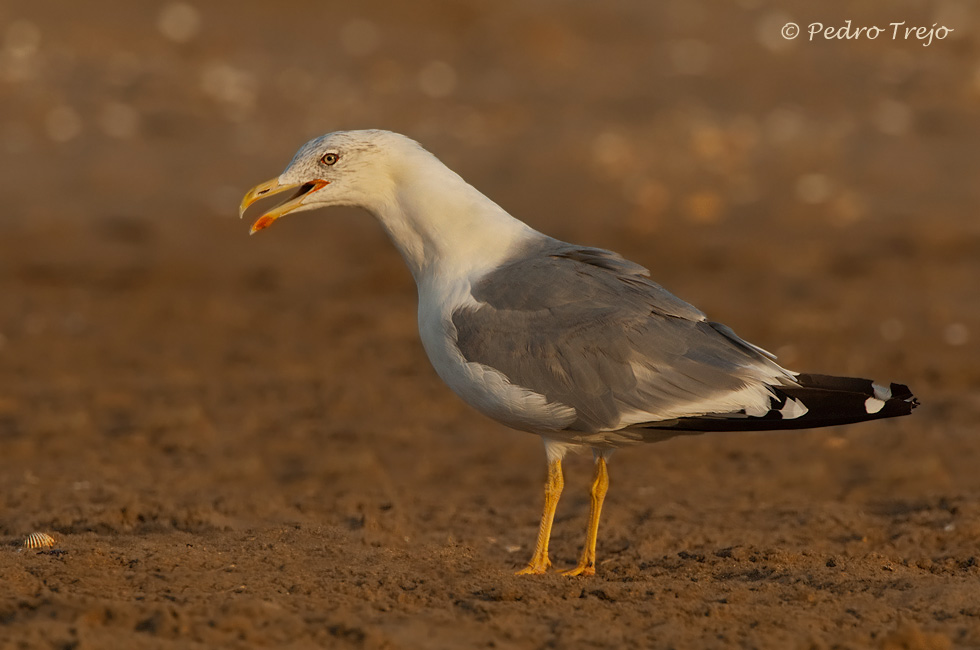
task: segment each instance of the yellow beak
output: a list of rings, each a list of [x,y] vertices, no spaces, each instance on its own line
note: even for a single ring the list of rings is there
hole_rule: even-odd
[[[255,221],[250,230],[250,235],[271,225],[275,220],[299,207],[307,196],[329,184],[328,180],[316,179],[305,183],[289,184],[281,184],[277,178],[260,184],[254,187],[245,194],[240,206],[240,217],[244,216],[245,211],[253,204],[261,199],[286,192],[291,190],[295,190],[294,194],[287,200],[271,210],[263,214]]]

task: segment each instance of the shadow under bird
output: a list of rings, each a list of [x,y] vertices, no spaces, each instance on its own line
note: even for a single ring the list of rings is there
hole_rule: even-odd
[[[556,507],[563,488],[562,458],[570,448],[592,448],[595,462],[586,540],[579,562],[567,575],[593,575],[599,517],[608,485],[607,460],[617,447],[695,433],[801,429],[908,415],[918,403],[906,386],[861,379],[797,373],[778,366],[773,355],[746,341],[652,281],[647,269],[610,251],[567,243],[542,234],[508,214],[413,140],[386,130],[334,132],[305,143],[281,175],[248,191],[241,204],[241,213],[263,197],[289,193],[285,201],[258,217],[251,229],[254,234],[288,213],[336,205],[362,207],[378,219],[402,255],[418,286],[418,329],[428,357],[442,380],[472,407],[507,426],[542,436],[549,465],[540,528],[531,561],[519,574],[541,574],[550,567],[548,548]]]

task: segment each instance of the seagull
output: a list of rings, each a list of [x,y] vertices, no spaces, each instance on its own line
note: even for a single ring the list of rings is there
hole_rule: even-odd
[[[280,175],[249,190],[240,205],[240,216],[259,199],[288,193],[286,200],[259,216],[251,228],[253,235],[286,214],[332,206],[359,206],[377,218],[404,259],[418,287],[418,332],[427,355],[439,377],[472,408],[509,427],[541,436],[548,463],[543,512],[532,558],[519,574],[543,574],[551,567],[548,550],[555,512],[564,484],[561,461],[569,450],[591,448],[594,461],[586,539],[578,564],[565,575],[594,575],[599,518],[609,483],[607,463],[615,448],[704,432],[761,431],[812,428],[907,415],[918,403],[906,385],[790,371],[776,364],[775,357],[650,280],[648,269],[608,250],[568,243],[538,232],[493,202],[412,139],[386,130],[358,130],[329,133],[305,143]]]

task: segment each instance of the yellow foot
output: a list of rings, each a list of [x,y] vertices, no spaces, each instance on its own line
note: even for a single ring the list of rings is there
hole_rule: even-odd
[[[527,567],[515,573],[515,575],[540,575],[545,574],[552,564],[547,560],[543,562],[530,562]]]
[[[580,564],[572,569],[566,570],[561,572],[563,575],[571,577],[576,576],[584,576],[586,577],[595,575],[595,566],[591,564]]]

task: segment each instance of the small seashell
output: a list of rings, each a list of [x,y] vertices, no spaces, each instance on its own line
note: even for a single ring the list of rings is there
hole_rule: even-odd
[[[31,549],[38,549],[53,548],[55,545],[55,539],[49,534],[41,532],[34,532],[27,536],[23,544],[24,548]]]

